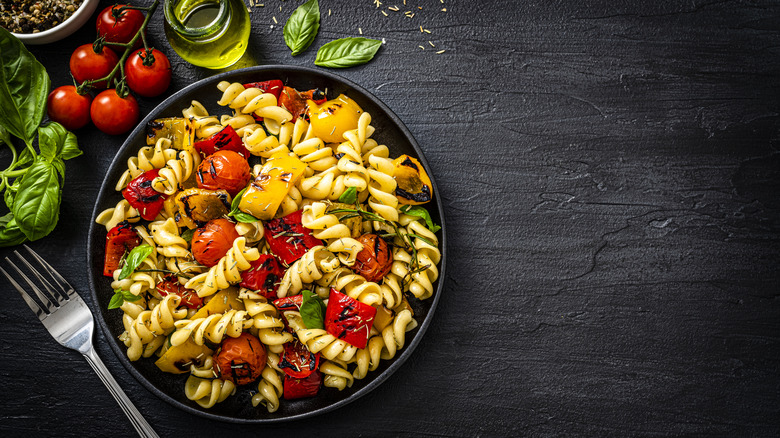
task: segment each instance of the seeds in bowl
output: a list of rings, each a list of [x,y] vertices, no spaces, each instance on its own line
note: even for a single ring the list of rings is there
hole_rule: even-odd
[[[85,0],[3,0],[0,4],[0,25],[11,32],[23,34],[33,34],[48,30],[60,24],[72,16]]]

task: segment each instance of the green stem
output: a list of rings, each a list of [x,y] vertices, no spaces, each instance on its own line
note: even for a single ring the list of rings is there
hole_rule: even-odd
[[[6,171],[0,172],[0,175],[4,178],[12,178],[24,175],[28,170],[30,168],[24,168],[26,169],[22,169],[10,171]]]

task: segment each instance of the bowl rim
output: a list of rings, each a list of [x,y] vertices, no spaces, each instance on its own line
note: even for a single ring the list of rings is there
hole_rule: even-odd
[[[17,33],[11,32],[12,35],[24,42],[31,42],[43,39],[45,38],[67,30],[65,26],[84,14],[89,14],[90,16],[101,0],[84,0],[79,7],[68,19],[53,27],[44,31],[35,33]],[[89,4],[93,4],[96,6],[88,12],[87,11]]]
[[[430,301],[430,307],[425,317],[418,325],[416,334],[409,340],[384,371],[373,377],[371,381],[354,393],[329,405],[310,411],[278,418],[240,418],[216,414],[189,406],[173,398],[155,386],[134,367],[112,334],[102,310],[98,308],[98,322],[103,333],[108,339],[108,343],[126,370],[148,390],[171,405],[186,412],[202,417],[223,422],[245,424],[264,424],[288,422],[316,416],[335,410],[355,401],[370,392],[389,378],[411,355],[421,340],[431,323],[443,291],[446,275],[447,245],[445,215],[441,196],[435,196],[435,201],[440,215],[441,237],[439,241],[441,256],[436,289]],[[220,81],[235,75],[278,70],[321,76],[349,87],[371,99],[400,130],[400,134],[408,140],[424,167],[430,169],[420,147],[408,129],[394,112],[383,102],[363,87],[348,79],[330,72],[310,67],[273,64],[238,69],[222,73],[199,80],[174,93],[149,112],[127,136],[108,169],[94,203],[86,246],[87,258],[87,275],[91,296],[94,304],[99,307],[94,271],[94,255],[91,250],[96,227],[101,225],[93,221],[101,211],[98,201],[108,195],[104,192],[114,191],[114,185],[108,178],[115,175],[118,166],[127,164],[121,163],[115,157],[124,153],[145,126],[181,96],[210,83],[216,84]],[[441,193],[436,184],[435,178],[431,176],[434,193]]]

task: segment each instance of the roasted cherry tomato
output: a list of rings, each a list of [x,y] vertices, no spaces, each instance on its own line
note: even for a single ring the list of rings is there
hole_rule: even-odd
[[[287,400],[316,396],[321,386],[322,380],[320,371],[316,371],[304,379],[293,378],[285,374],[283,386],[283,397]]]
[[[242,141],[232,126],[229,125],[224,128],[207,139],[199,141],[194,144],[194,148],[205,157],[214,153],[220,150],[230,150],[238,153],[245,157],[249,157],[249,153],[244,146]]]
[[[102,10],[97,19],[96,27],[99,35],[105,38],[106,41],[120,43],[129,43],[141,27],[144,21],[145,17],[143,13],[136,9],[119,9],[130,5],[113,5]]]
[[[76,87],[72,85],[65,85],[57,88],[50,93],[47,99],[47,108],[48,116],[54,121],[59,123],[69,130],[74,130],[82,127],[88,124],[90,120],[90,107],[92,102],[92,98],[89,94],[79,95]]]
[[[394,167],[394,171],[393,175],[397,184],[396,193],[399,203],[404,204],[416,205],[425,203],[431,201],[433,193],[431,181],[423,166],[416,158],[405,155],[401,155],[393,161]]]
[[[368,281],[376,282],[385,276],[391,269],[393,258],[386,242],[381,238],[375,234],[365,234],[356,239],[363,245],[363,249],[357,255],[356,261],[352,268],[353,271],[362,276]]]
[[[310,249],[319,245],[323,245],[322,241],[312,236],[311,231],[303,226],[301,221],[302,213],[301,209],[286,216],[268,221],[265,225],[265,238],[272,252],[278,256],[281,260],[289,266],[300,258]]]
[[[373,321],[377,311],[375,307],[365,304],[337,291],[332,288],[329,297],[325,315],[325,328],[327,332],[357,348],[361,349],[366,347]]]
[[[166,197],[167,196],[152,189],[152,182],[159,174],[159,169],[152,169],[141,174],[130,182],[122,192],[123,196],[129,203],[134,208],[139,211],[142,218],[146,220],[153,220],[162,208]]]
[[[125,133],[135,126],[139,118],[139,107],[135,98],[131,94],[124,98],[118,95],[115,89],[109,89],[100,93],[93,101],[90,108],[90,113],[92,120],[96,127],[105,133],[112,135],[117,135]]]
[[[252,382],[260,376],[266,364],[266,352],[262,343],[254,336],[244,331],[238,338],[229,337],[223,341],[214,356],[214,362],[213,369],[221,379],[231,381],[237,385],[244,385]]]
[[[196,290],[185,288],[178,280],[176,276],[171,275],[164,278],[163,281],[157,284],[156,288],[160,295],[165,296],[169,294],[174,294],[181,297],[181,305],[182,305],[191,309],[198,309],[203,306],[203,299],[197,295]]]
[[[112,277],[115,270],[119,268],[120,262],[124,255],[140,244],[141,240],[134,228],[129,222],[123,221],[111,229],[107,234],[103,276]]]
[[[70,58],[69,64],[70,70],[76,82],[81,83],[87,80],[94,80],[102,78],[108,75],[118,63],[119,59],[115,52],[108,47],[103,47],[100,53],[95,52],[92,44],[85,44],[78,47],[73,53]],[[106,80],[92,84],[96,89],[103,89],[107,87]]]
[[[307,101],[310,100],[319,105],[327,101],[326,97],[324,92],[318,89],[314,89],[302,92],[297,90],[294,88],[285,86],[281,94],[278,98],[278,105],[288,110],[292,115],[292,122],[296,121],[298,117],[304,116],[307,112]]]
[[[284,344],[284,351],[280,358],[278,366],[284,371],[286,375],[300,379],[307,377],[318,369],[320,361],[320,353],[313,354],[303,344],[296,340]]]
[[[320,105],[313,101],[307,102],[310,124],[313,135],[320,138],[325,142],[331,143],[344,141],[343,135],[346,131],[358,128],[358,121],[362,110],[354,100],[342,94],[336,98],[325,102]]]
[[[281,267],[273,255],[265,254],[258,259],[252,262],[249,269],[241,273],[242,280],[240,286],[250,289],[269,299],[277,299],[276,291],[284,273]]]
[[[232,196],[234,196],[247,186],[251,178],[249,165],[246,159],[238,153],[230,150],[220,150],[206,157],[200,164],[196,173],[196,178],[198,187],[211,190],[224,189]]]
[[[127,83],[131,90],[140,95],[146,97],[156,97],[166,91],[171,81],[171,65],[166,55],[157,49],[150,49],[151,54],[145,49],[140,49],[129,55],[125,64],[125,71]]]
[[[238,233],[235,229],[235,225],[227,219],[216,219],[208,222],[205,227],[199,228],[194,232],[192,240],[192,251],[193,255],[198,262],[209,267],[216,265],[219,261],[231,248],[235,239],[239,237]]]

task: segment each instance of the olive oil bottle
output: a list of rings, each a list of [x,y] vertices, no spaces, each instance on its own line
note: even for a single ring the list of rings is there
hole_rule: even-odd
[[[164,8],[166,36],[172,48],[185,60],[194,65],[214,69],[227,67],[238,61],[247,49],[251,25],[246,6],[242,0],[165,0]]]

